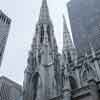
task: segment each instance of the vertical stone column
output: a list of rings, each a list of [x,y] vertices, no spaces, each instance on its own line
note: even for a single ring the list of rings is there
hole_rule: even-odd
[[[36,54],[36,58],[37,66],[38,66],[40,65],[38,64],[42,62],[39,62],[40,50],[39,52],[40,45],[40,41],[41,29],[40,25],[37,25],[37,36],[38,34],[37,39],[36,44],[37,42],[36,46],[37,44],[37,49],[36,47],[37,51]]]
[[[63,94],[63,100],[71,100],[71,88],[69,79],[69,75],[67,75],[67,77],[65,81],[64,87],[63,91],[64,89]]]
[[[92,100],[99,100],[99,97],[97,85],[95,80],[93,79],[89,79],[91,80],[88,80],[89,87],[91,96],[92,96]]]
[[[76,66],[75,70],[77,82],[78,88],[81,88],[81,84],[79,72],[78,68]]]

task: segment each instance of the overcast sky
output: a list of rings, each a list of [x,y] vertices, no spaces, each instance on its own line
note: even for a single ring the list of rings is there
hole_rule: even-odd
[[[43,0],[0,0],[0,9],[12,19],[12,23],[6,47],[3,59],[2,65],[0,71],[0,75],[2,75],[6,76],[11,79],[21,84],[23,84],[24,74],[24,70],[27,64],[27,59],[30,48],[35,31],[35,26],[38,19],[40,9],[42,1]],[[66,17],[66,19],[69,26],[68,18],[67,13],[66,3],[70,0],[48,0],[48,3],[50,15],[54,26],[54,32],[57,42],[59,50],[61,53],[62,45],[62,35],[63,31],[62,17],[63,13]]]

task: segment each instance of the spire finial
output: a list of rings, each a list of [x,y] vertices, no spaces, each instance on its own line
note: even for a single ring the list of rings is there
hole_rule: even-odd
[[[47,0],[43,0],[42,3],[42,5],[40,11],[39,22],[41,23],[45,23],[49,21],[50,20],[48,7],[47,2]]]
[[[42,3],[42,7],[47,7],[47,0],[43,0]]]

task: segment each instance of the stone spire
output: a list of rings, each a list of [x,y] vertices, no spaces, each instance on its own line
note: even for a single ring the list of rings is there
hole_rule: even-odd
[[[74,48],[74,46],[69,32],[67,26],[64,14],[63,17],[63,49],[65,50],[69,50],[73,48]]]
[[[31,52],[28,59],[28,65],[25,72],[24,89],[24,100],[48,100],[48,98],[51,98],[61,94],[61,87],[60,66],[59,61],[60,63],[58,56],[59,53],[58,53],[56,41],[54,35],[53,26],[50,19],[48,6],[47,5],[47,0],[43,0],[42,5],[40,10],[40,14],[38,22],[36,25],[36,31],[34,39],[33,39]]]
[[[77,58],[77,54],[76,49],[72,41],[71,36],[68,30],[66,22],[64,15],[63,16],[63,51],[66,55],[68,59],[68,54],[69,52],[72,60],[73,61],[75,61]]]
[[[40,10],[39,23],[48,23],[50,20],[49,11],[47,3],[47,0],[43,0],[42,2],[42,6],[41,6]]]

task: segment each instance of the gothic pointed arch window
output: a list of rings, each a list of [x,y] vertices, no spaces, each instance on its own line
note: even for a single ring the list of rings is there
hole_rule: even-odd
[[[68,58],[68,62],[71,63],[72,63],[71,53],[68,51],[67,54]]]
[[[49,43],[51,41],[50,30],[50,26],[48,24],[47,29],[48,39]]]
[[[38,56],[39,64],[41,63],[41,56],[40,52]]]
[[[40,39],[40,43],[43,43],[44,35],[44,28],[42,24],[41,28],[41,32]]]

